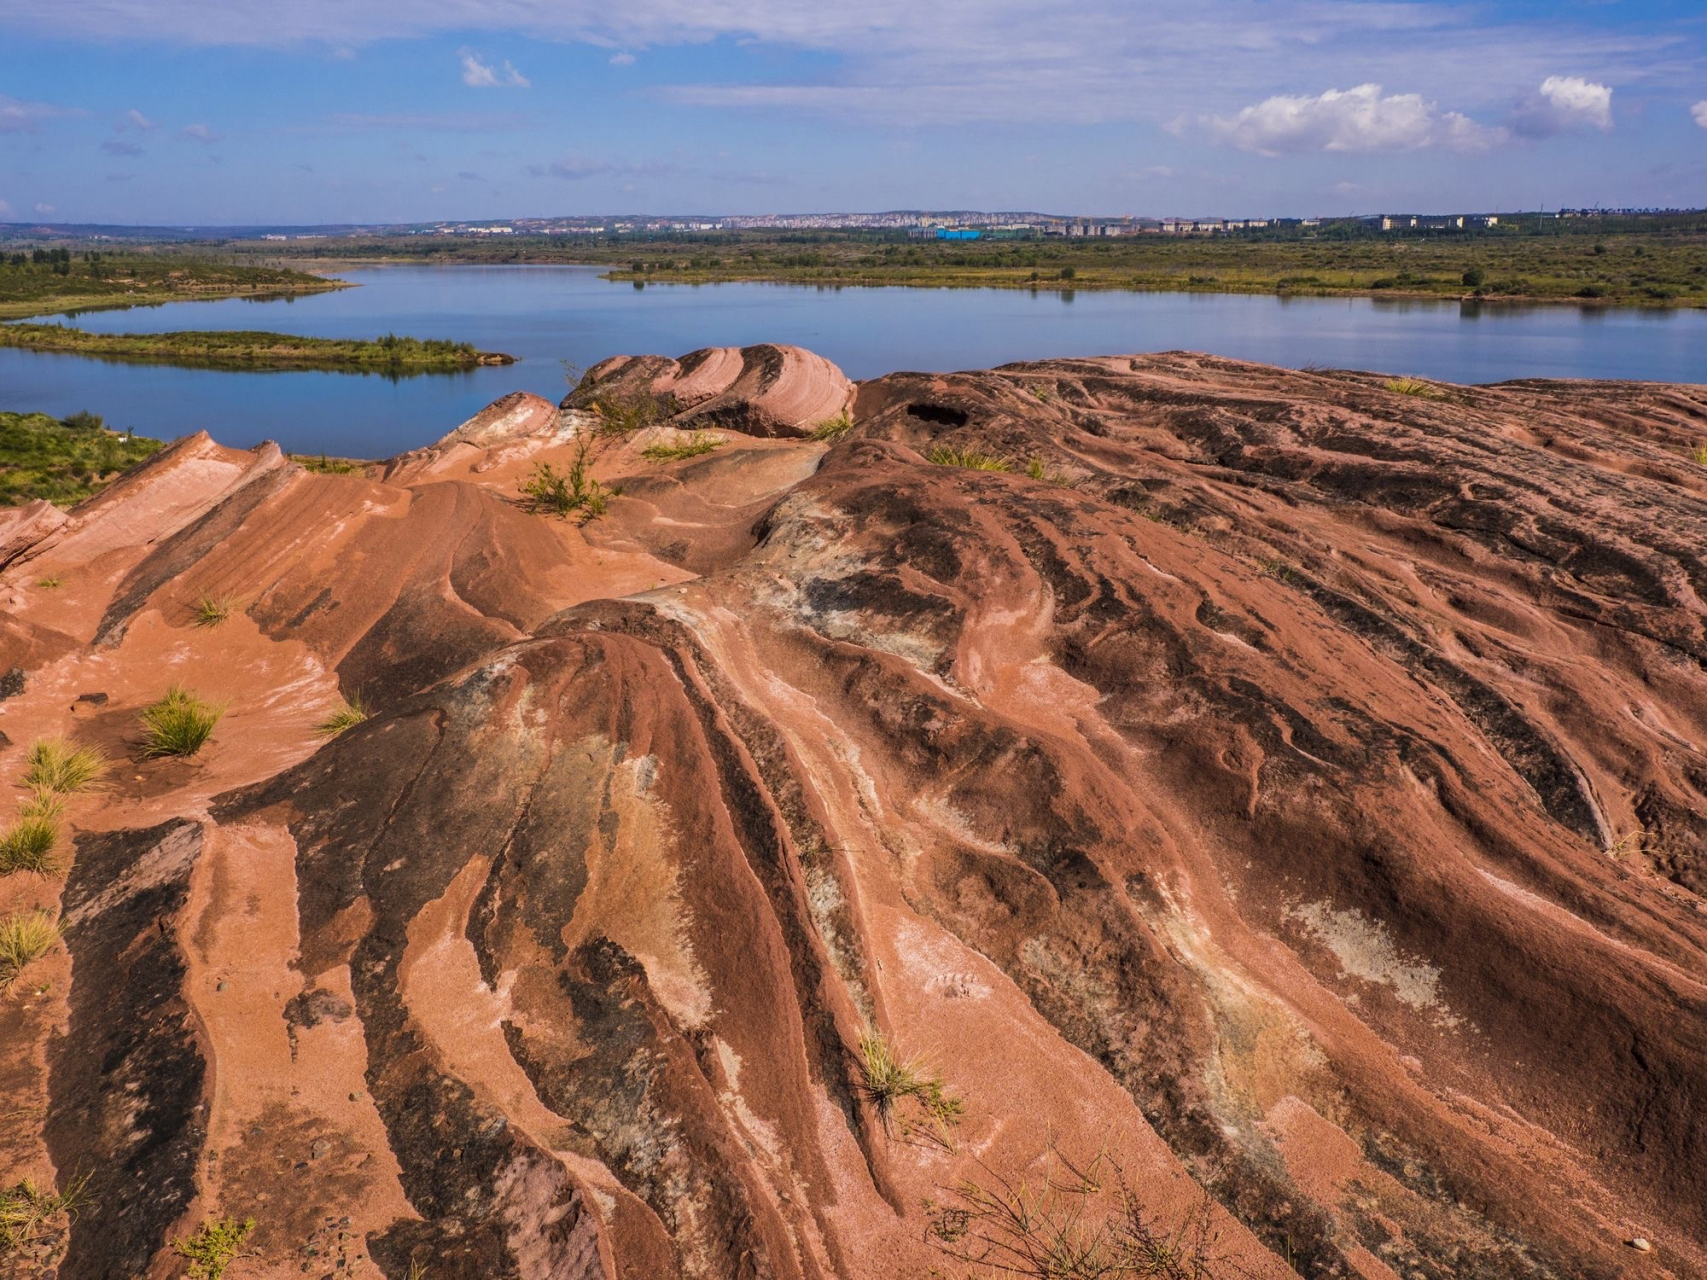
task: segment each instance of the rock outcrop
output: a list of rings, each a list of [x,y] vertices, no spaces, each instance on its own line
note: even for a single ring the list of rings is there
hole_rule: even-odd
[[[217,1216],[256,1219],[239,1276],[860,1278],[965,1275],[985,1220],[963,1214],[965,1185],[1071,1188],[1061,1164],[1118,1166],[1147,1223],[1215,1276],[1586,1277],[1707,1275],[1707,470],[1690,459],[1707,431],[1707,387],[1534,382],[1399,395],[1372,374],[1286,371],[1190,354],[1060,361],[862,383],[845,430],[791,439],[848,407],[851,386],[827,362],[787,347],[605,362],[564,408],[511,396],[441,443],[361,475],[312,475],[277,454],[184,440],[30,541],[1,579],[0,669],[25,675],[0,708],[0,779],[17,781],[29,741],[66,734],[117,761],[102,790],[70,798],[64,875],[0,877],[0,909],[58,912],[65,940],[0,997],[0,1112],[0,1180],[87,1181],[91,1205],[48,1261],[64,1279],[174,1274],[171,1244]],[[138,757],[136,712],[176,681],[230,705],[209,746],[188,761]],[[537,464],[581,461],[606,489],[609,508],[586,523],[525,511],[516,484]],[[596,395],[657,396],[664,416],[623,436],[591,405]],[[942,1092],[873,1088],[879,1043]],[[342,697],[369,715],[334,738],[316,731]],[[195,625],[205,596],[234,602],[225,622]]]

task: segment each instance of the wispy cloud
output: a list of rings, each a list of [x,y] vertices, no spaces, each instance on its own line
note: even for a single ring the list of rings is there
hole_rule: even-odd
[[[1707,130],[1707,99],[1694,104],[1690,111],[1697,126]]]
[[[1204,121],[1213,136],[1237,148],[1268,156],[1309,151],[1366,153],[1410,151],[1434,146],[1457,151],[1483,151],[1505,139],[1505,131],[1480,125],[1458,111],[1443,111],[1417,93],[1385,95],[1381,85],[1368,83],[1344,91],[1331,89],[1314,96],[1276,95],[1229,116],[1210,116]]]
[[[298,126],[294,131],[312,133],[356,133],[381,130],[398,130],[416,132],[453,132],[486,133],[515,131],[528,125],[528,116],[515,112],[469,112],[335,113],[327,117],[323,124]]]
[[[609,65],[621,67],[633,66],[636,62],[635,54],[627,52],[619,52],[609,58]]]
[[[126,120],[137,129],[143,131],[150,131],[156,127],[156,123],[144,115],[140,111],[133,108],[126,113]]]
[[[6,216],[12,214],[12,206],[6,199],[0,199],[0,217]]]
[[[35,132],[42,121],[81,116],[88,114],[82,110],[43,103],[21,100],[0,94],[0,134]]]
[[[33,206],[33,210],[37,215],[44,216],[50,215],[56,212],[56,206],[50,203],[42,202],[38,202]]]
[[[459,55],[462,68],[462,80],[465,85],[478,88],[497,87],[530,88],[531,81],[514,68],[507,59],[499,67],[483,62],[478,54],[469,50],[463,50]]]
[[[1607,131],[1613,127],[1612,110],[1613,87],[1577,77],[1552,75],[1544,80],[1536,93],[1525,98],[1513,113],[1513,128],[1527,137],[1549,137],[1576,130],[1595,129]]]
[[[185,139],[205,144],[211,144],[220,140],[220,135],[208,125],[204,123],[194,123],[180,129],[180,136]]]
[[[140,156],[144,154],[143,148],[133,143],[118,139],[107,139],[100,144],[101,149],[115,156],[128,157]]]

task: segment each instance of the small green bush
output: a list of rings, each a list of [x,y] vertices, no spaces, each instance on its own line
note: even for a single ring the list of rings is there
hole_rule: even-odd
[[[174,685],[161,699],[144,710],[140,716],[145,728],[144,755],[151,757],[190,757],[200,751],[225,713],[226,704],[209,702],[181,686]]]
[[[811,434],[811,439],[822,442],[830,442],[839,439],[852,430],[855,424],[850,412],[844,409],[841,413],[818,424]]]
[[[578,512],[586,521],[606,514],[610,498],[620,495],[620,489],[608,489],[590,475],[591,459],[591,440],[583,435],[567,473],[560,473],[549,463],[536,463],[531,474],[517,486],[530,512],[542,511],[564,517]]]
[[[107,772],[108,762],[103,752],[91,747],[74,747],[62,738],[37,740],[27,753],[27,770],[23,779],[24,785],[37,791],[64,794],[76,793],[96,783]]]
[[[1473,288],[1479,288],[1486,282],[1486,273],[1480,266],[1472,266],[1464,271],[1461,280],[1464,285]]]
[[[173,1248],[178,1255],[189,1260],[188,1274],[195,1280],[220,1280],[228,1266],[242,1254],[242,1246],[257,1225],[252,1217],[241,1222],[230,1218],[205,1221],[195,1235],[174,1241]]]
[[[0,991],[8,990],[28,965],[50,951],[61,939],[61,925],[45,911],[19,912],[0,919]]]

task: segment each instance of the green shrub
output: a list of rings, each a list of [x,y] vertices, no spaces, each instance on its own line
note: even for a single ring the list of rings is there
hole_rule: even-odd
[[[1473,288],[1480,288],[1486,280],[1486,272],[1480,266],[1472,266],[1463,272],[1461,280],[1464,285]]]
[[[195,1280],[220,1280],[230,1263],[242,1255],[242,1246],[255,1227],[255,1220],[250,1218],[240,1222],[234,1219],[206,1220],[194,1236],[174,1241],[173,1248],[178,1255],[189,1260],[188,1274]]]
[[[850,412],[844,409],[841,413],[818,424],[811,434],[811,439],[822,442],[829,442],[839,439],[852,430],[855,424]]]
[[[563,517],[578,512],[584,520],[596,518],[607,513],[609,499],[620,494],[619,489],[607,489],[590,474],[590,439],[583,435],[567,473],[560,473],[549,463],[536,463],[530,475],[519,484],[519,491],[526,500],[530,512],[543,511]]]
[[[101,750],[90,747],[75,747],[62,738],[36,740],[27,754],[27,770],[23,779],[24,785],[37,791],[64,794],[76,793],[94,784],[107,772],[108,762]]]
[[[225,713],[226,704],[208,702],[181,686],[174,685],[161,699],[144,710],[141,715],[145,730],[144,755],[151,757],[190,757],[200,751]]]
[[[318,732],[328,737],[337,735],[364,722],[368,718],[358,696],[346,700],[340,699],[339,705],[326,720],[322,721],[317,727]]]
[[[212,597],[205,594],[199,597],[193,609],[195,624],[202,627],[217,626],[228,618],[236,603],[233,597],[229,596]]]
[[[700,430],[695,430],[688,436],[673,443],[660,443],[652,445],[642,451],[642,455],[649,460],[659,462],[690,458],[704,455],[726,443],[725,438]]]
[[[60,867],[53,853],[60,833],[56,814],[38,811],[21,816],[12,826],[0,834],[0,873],[29,872],[45,876],[55,874]],[[57,806],[58,802],[50,800],[46,804]]]
[[[948,446],[940,446],[930,450],[926,456],[928,461],[936,465],[951,466],[982,471],[997,472],[1010,472],[1013,466],[1007,459],[968,449],[960,449]]]
[[[61,925],[45,911],[19,912],[0,919],[0,992],[9,989],[23,970],[35,960],[48,953],[61,939]]]

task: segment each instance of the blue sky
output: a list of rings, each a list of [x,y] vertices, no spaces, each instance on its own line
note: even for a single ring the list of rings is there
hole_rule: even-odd
[[[1516,0],[1477,4],[1357,0],[1082,0],[1061,6],[1014,0],[872,0],[855,6],[826,0],[605,0],[6,0],[0,7],[0,219],[208,224],[418,220],[613,212],[766,212],[930,207],[1235,216],[1615,204],[1707,206],[1707,5],[1697,0]]]

